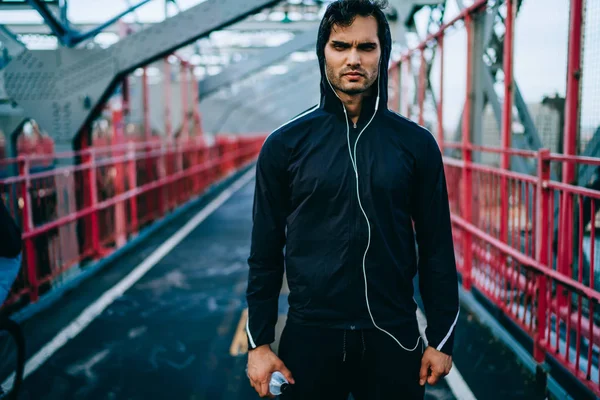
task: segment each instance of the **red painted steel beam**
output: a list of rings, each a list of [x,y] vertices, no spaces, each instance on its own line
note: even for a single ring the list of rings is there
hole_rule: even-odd
[[[577,135],[579,127],[579,105],[581,86],[582,37],[583,15],[583,0],[571,0],[568,65],[567,80],[567,88],[565,110],[565,125],[564,129],[565,135],[563,154],[567,155],[576,155]],[[563,167],[563,182],[570,183],[574,180],[574,166],[566,163]]]
[[[440,60],[440,72],[439,79],[440,81],[438,107],[437,114],[438,112],[438,143],[441,150],[442,154],[444,154],[444,138],[443,115],[444,87],[444,34],[441,34],[438,38],[438,56]]]
[[[549,181],[551,174],[548,149],[539,151],[537,166],[537,184],[536,225],[537,229],[536,242],[536,250],[535,259],[542,265],[549,265],[549,251],[550,246],[548,235],[544,232],[548,232],[550,228],[549,218],[551,210],[550,205],[550,197],[552,193],[547,187],[545,183]],[[545,353],[544,344],[547,340],[546,335],[546,318],[548,310],[547,298],[546,298],[548,283],[545,274],[541,274],[537,277],[538,291],[538,305],[536,315],[536,330],[534,334],[534,348],[533,353],[535,361],[541,364],[545,359]]]
[[[595,190],[577,186],[567,184],[559,182],[553,181],[548,180],[546,184],[548,188],[553,189],[560,190],[560,191],[569,195],[580,195],[588,197],[592,199],[600,199],[600,191]]]
[[[474,97],[472,93],[474,89],[472,80],[473,70],[473,55],[474,38],[472,20],[471,15],[467,13],[465,22],[467,31],[467,56],[465,105],[464,108],[462,130],[462,145],[463,143],[462,157],[465,164],[462,170],[462,192],[461,213],[463,218],[470,223],[472,222],[472,172],[471,168],[472,160],[472,151],[469,149],[471,142],[472,120],[471,115],[472,105]],[[465,276],[463,278],[463,285],[467,291],[471,289],[472,257],[471,247],[472,245],[472,237],[470,232],[464,232],[462,245],[464,250],[463,263],[463,271]]]
[[[581,156],[565,155],[553,153],[548,157],[552,161],[559,161],[567,163],[580,163],[590,165],[600,166],[600,158],[595,158],[593,157]]]
[[[23,178],[21,186],[22,211],[22,225],[23,235],[32,232],[34,229],[33,225],[31,197],[29,193],[30,184],[29,165],[29,161],[25,160],[19,163],[19,173]],[[32,239],[28,239],[23,237],[27,272],[27,282],[30,289],[30,300],[33,302],[37,301],[39,296],[38,288],[39,288],[35,247]]]
[[[512,124],[513,92],[513,58],[514,22],[516,7],[516,1],[512,0],[506,0],[506,9],[505,28],[503,56],[504,84],[504,97],[501,129],[501,147],[503,151],[501,155],[501,169],[510,170],[510,156],[505,150],[511,148]],[[500,236],[501,240],[508,242],[508,231],[509,195],[508,182],[504,176],[501,181],[501,217]]]
[[[521,181],[526,183],[535,184],[538,182],[537,177],[524,174],[512,171],[503,170],[493,167],[488,166],[481,164],[471,164],[470,169],[474,171],[482,172],[502,177],[506,177],[507,179],[511,179]]]
[[[484,152],[504,154],[522,157],[527,158],[536,158],[538,154],[537,151],[517,149],[511,148],[502,148],[480,145],[471,144],[470,147],[471,150]]]
[[[424,127],[424,106],[426,87],[426,70],[427,72],[426,64],[426,60],[425,56],[424,49],[421,49],[420,56],[420,63],[418,84],[418,105],[419,109],[418,124]]]
[[[577,139],[579,127],[579,107],[581,79],[581,67],[583,8],[583,0],[571,0],[569,31],[569,47],[567,81],[567,88],[565,108],[564,146],[563,153],[567,155],[576,155]],[[566,196],[563,200],[560,215],[558,270],[569,277],[572,273],[572,267],[569,262],[572,258],[572,244],[573,228],[572,224],[573,208],[573,200],[571,196]],[[568,184],[573,183],[575,179],[575,166],[571,163],[564,163],[562,173],[562,182]],[[563,307],[566,303],[565,297],[560,291],[558,295],[559,305]]]

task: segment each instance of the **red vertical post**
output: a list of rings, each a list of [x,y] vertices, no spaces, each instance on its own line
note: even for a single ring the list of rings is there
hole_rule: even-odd
[[[472,18],[469,13],[465,18],[465,24],[467,31],[467,70],[466,93],[465,109],[463,114],[462,137],[462,150],[464,165],[462,172],[462,211],[461,209],[462,216],[467,223],[472,223],[472,173],[471,169],[472,163],[471,137],[472,123],[471,113],[473,98],[474,98],[472,77],[473,67],[473,48],[474,42],[473,33]],[[472,285],[472,237],[471,233],[465,230],[463,233],[463,285],[466,290],[470,290]]]
[[[162,182],[164,178],[168,175],[166,159],[169,157],[169,151],[168,144],[165,140],[160,146],[154,149],[157,154],[155,158],[156,162],[156,166],[157,172],[156,177],[156,181],[161,181],[160,185],[157,189],[158,201],[158,216],[161,217],[165,215],[169,206],[168,199],[167,195],[164,193],[168,192],[168,188],[166,184]]]
[[[426,69],[425,46],[423,46],[420,51],[420,64],[419,75],[418,100],[419,114],[418,121],[419,125],[424,126],[424,104],[426,89]]]
[[[201,119],[199,109],[199,89],[197,81],[194,74],[194,67],[190,65],[191,85],[192,98],[191,101],[191,106],[194,124],[194,148],[192,160],[192,166],[195,167],[201,162],[201,150],[199,150],[199,144],[203,141],[200,137],[202,136],[202,132]],[[200,177],[202,172],[193,174],[193,193],[196,194],[201,190],[201,182]]]
[[[571,0],[569,46],[568,68],[567,77],[567,88],[565,108],[565,126],[564,155],[575,155],[577,151],[577,140],[579,124],[579,103],[581,84],[582,37],[583,13],[583,0]],[[563,163],[563,182],[568,183],[572,183],[575,176],[575,165],[572,163]]]
[[[208,154],[208,147],[204,139],[198,142],[197,138],[198,147],[199,145],[197,161],[199,165],[207,166],[206,165],[209,159]],[[203,191],[206,187],[208,183],[210,172],[207,168],[202,168],[198,174],[199,184],[199,191]]]
[[[91,256],[96,257],[102,253],[102,249],[100,243],[100,233],[97,207],[98,197],[94,148],[89,143],[90,139],[88,135],[88,130],[84,129],[81,133],[81,149],[82,153],[81,160],[81,164],[88,166],[83,171],[82,189],[84,197],[84,208],[93,210],[85,220],[85,232],[86,236],[85,243],[91,250]]]
[[[227,157],[227,137],[223,135],[217,136],[215,141],[216,147],[216,157],[218,161],[216,162],[217,166],[217,173],[213,180],[218,179],[226,175],[229,170],[229,163]]]
[[[143,67],[142,82],[143,113],[144,129],[145,151],[146,151],[145,162],[145,184],[149,183],[155,179],[155,175],[153,167],[153,162],[150,154],[152,150],[151,139],[152,134],[150,118],[149,101],[149,88],[147,71],[147,67]],[[144,193],[145,203],[145,214],[155,213],[157,208],[157,203],[154,194],[149,192]],[[143,217],[146,218],[147,214]]]
[[[115,162],[112,166],[116,172],[114,182],[115,196],[119,196],[124,192],[125,182],[125,171],[123,159],[124,129],[123,110],[119,109],[112,110],[113,132],[113,143],[116,144],[116,152],[114,146],[112,153],[113,160],[120,160]],[[126,223],[125,202],[119,201],[114,205],[115,227],[114,237],[117,247],[124,245],[126,241]]]
[[[129,142],[128,147],[128,174],[129,190],[132,191],[137,190],[136,158],[135,143]],[[136,233],[138,228],[138,220],[137,195],[129,197],[130,211],[130,218],[131,228],[130,230],[132,234]]]
[[[548,149],[540,149],[538,153],[538,171],[536,215],[536,252],[535,257],[538,262],[544,266],[550,269],[548,253],[549,247],[549,236],[545,233],[552,228],[549,225],[549,218],[552,211],[550,208],[550,197],[553,193],[547,188],[547,184],[550,179],[550,153]],[[547,296],[547,276],[540,272],[537,276],[537,299],[536,326],[534,336],[534,357],[537,363],[543,363],[545,359],[546,323],[546,315],[548,311]]]
[[[516,4],[514,0],[506,0],[507,14],[505,20],[505,34],[503,54],[504,84],[504,98],[502,118],[501,147],[503,152],[501,154],[501,170],[510,170],[510,156],[507,151],[511,146],[512,124],[513,92],[513,52],[514,30],[514,19]],[[501,176],[501,205],[500,228],[500,239],[508,244],[509,195],[508,182],[506,176]]]
[[[183,171],[184,167],[184,160],[188,153],[187,150],[190,135],[189,132],[189,119],[190,115],[189,110],[189,98],[187,72],[187,64],[182,60],[180,67],[180,79],[182,103],[182,132],[179,141],[177,156],[177,165],[178,171]],[[187,183],[191,181],[189,177],[185,177],[180,179],[177,186],[179,193],[178,199],[180,204],[184,203],[186,199],[186,191]]]
[[[93,146],[88,149],[88,155],[87,162],[89,166],[87,170],[88,174],[88,178],[86,181],[86,187],[84,190],[90,195],[90,207],[94,210],[90,215],[91,230],[92,236],[91,236],[93,252],[94,256],[97,256],[103,252],[100,243],[100,233],[97,206],[98,198],[97,182],[95,160],[95,152]]]
[[[30,186],[29,161],[27,158],[19,158],[19,174],[22,179],[21,191],[22,207],[22,229],[24,236],[33,230],[32,209],[31,199],[29,191]],[[36,255],[33,236],[25,239],[24,245],[27,264],[27,277],[29,286],[31,302],[36,302],[39,298],[39,284],[38,280]]]
[[[577,142],[579,126],[579,103],[581,84],[581,67],[583,8],[583,0],[571,0],[569,35],[569,48],[567,79],[567,87],[565,108],[564,145],[563,154],[568,155],[575,155],[577,151]],[[567,276],[572,277],[572,248],[571,243],[573,232],[572,216],[573,204],[573,197],[565,193],[560,212],[559,247],[559,260],[563,260],[558,265],[559,272]],[[563,183],[572,184],[575,179],[575,163],[563,162],[562,179]],[[559,309],[565,306],[566,298],[563,292],[559,291],[557,298]]]
[[[173,136],[171,120],[171,67],[167,56],[164,60],[164,72],[165,76],[164,83],[164,95],[165,107],[164,111],[165,125],[165,134],[167,138],[167,142],[166,156],[162,150],[161,155],[158,160],[159,168],[159,179],[169,176],[172,164],[171,160],[172,158],[172,138]],[[161,185],[159,201],[161,203],[159,206],[161,215],[165,214],[166,210],[170,208],[169,193],[174,185],[168,184],[170,185]]]
[[[443,115],[443,110],[444,88],[444,48],[443,44],[444,38],[444,33],[442,32],[438,38],[438,49],[440,60],[440,87],[439,92],[438,111],[437,109],[438,117],[438,141],[442,154],[444,154],[444,138]]]

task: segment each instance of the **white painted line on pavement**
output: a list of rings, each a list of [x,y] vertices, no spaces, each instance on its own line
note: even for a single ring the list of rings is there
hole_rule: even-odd
[[[453,362],[450,373],[445,378],[454,396],[460,400],[476,400],[476,398]],[[421,310],[417,306],[417,317],[421,334],[425,344],[427,344],[425,336],[425,329],[427,325],[427,321],[425,316]]]
[[[24,377],[28,376],[36,370],[70,340],[79,334],[115,300],[131,287],[185,238],[202,222],[235,193],[251,180],[256,172],[252,168],[206,206],[143,261],[137,267],[118,283],[89,306],[74,320],[32,357],[26,362]],[[11,377],[4,382],[2,386],[10,383]]]

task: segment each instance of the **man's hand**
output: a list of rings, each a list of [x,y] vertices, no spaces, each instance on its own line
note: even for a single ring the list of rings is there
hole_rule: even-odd
[[[263,345],[249,351],[248,356],[248,375],[251,385],[261,397],[276,398],[269,391],[269,384],[272,373],[279,370],[291,384],[295,383],[291,373],[280,359],[275,354],[271,349],[269,345]]]
[[[420,385],[423,387],[426,381],[431,385],[435,385],[441,377],[446,376],[450,371],[452,367],[452,357],[439,351],[432,347],[427,347],[422,358],[420,374]]]

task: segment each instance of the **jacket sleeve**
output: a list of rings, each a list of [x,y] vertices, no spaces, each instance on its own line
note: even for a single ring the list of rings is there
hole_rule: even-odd
[[[427,144],[422,147],[424,151],[418,159],[413,202],[413,217],[418,249],[419,286],[427,320],[426,336],[430,346],[449,355],[453,353],[454,331],[458,319],[459,307],[458,282],[454,252],[447,188],[441,152],[433,136],[427,132]]]
[[[1,199],[0,200],[0,257],[9,258],[15,258],[20,254],[22,247],[21,232]]]
[[[251,238],[250,254],[248,259],[249,273],[247,292],[248,314],[246,329],[250,350],[265,344],[271,344],[274,340],[275,336],[274,332],[278,314],[278,301],[283,280],[284,266],[283,248],[285,244],[285,232],[288,200],[287,159],[284,148],[279,139],[272,134],[266,140],[259,154],[256,167],[256,177],[253,210],[253,224]]]

